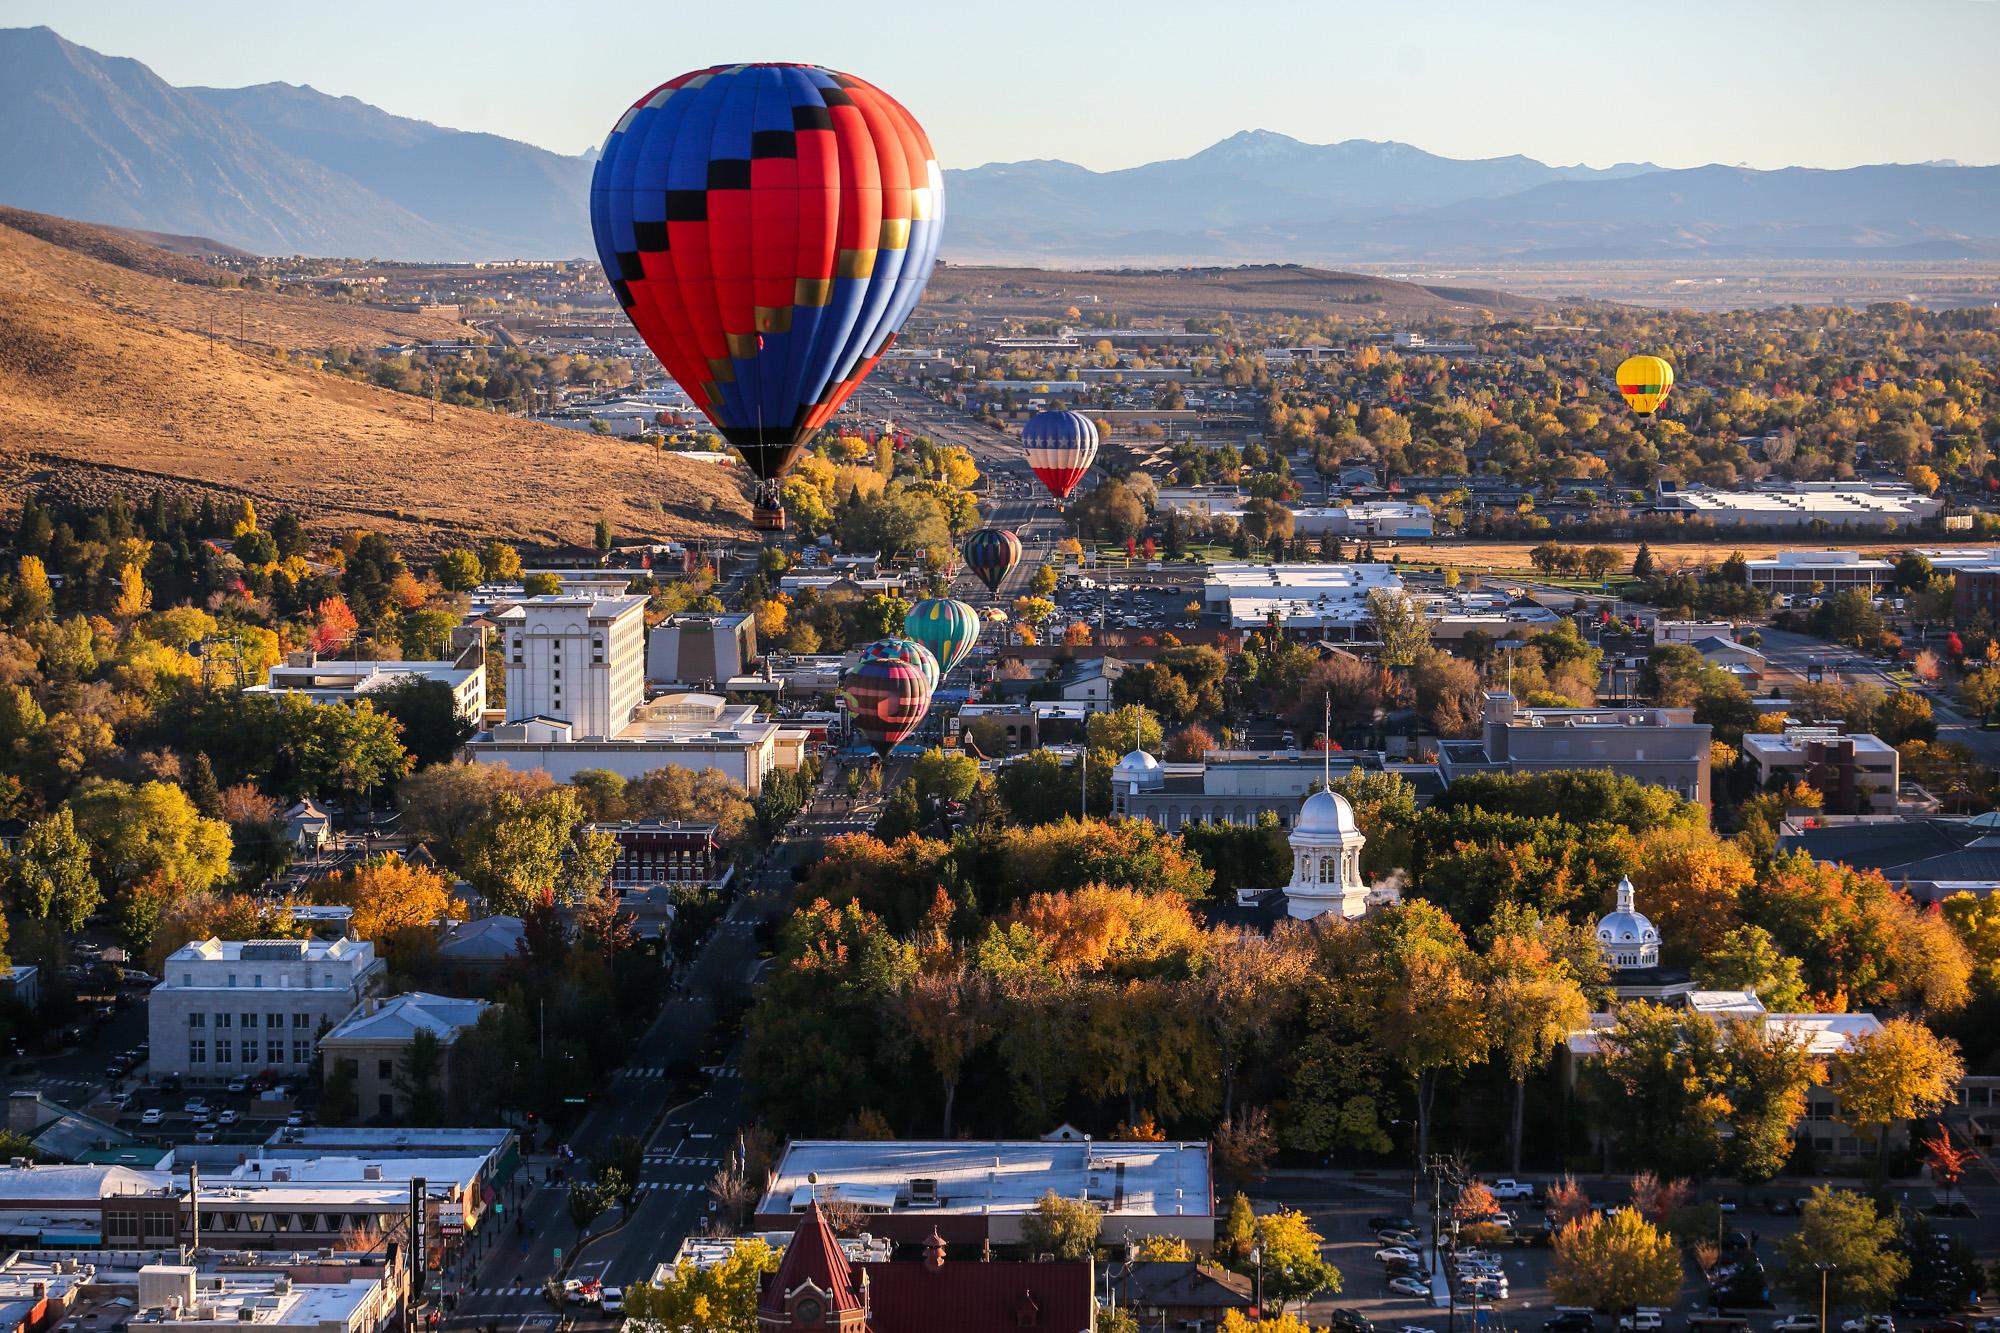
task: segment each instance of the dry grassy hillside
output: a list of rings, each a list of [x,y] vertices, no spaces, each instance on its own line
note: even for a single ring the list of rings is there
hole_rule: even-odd
[[[637,445],[430,402],[310,371],[260,347],[241,348],[194,332],[205,300],[243,301],[251,342],[307,347],[390,332],[387,322],[366,333],[356,322],[389,312],[197,288],[111,265],[0,226],[0,494],[11,500],[29,485],[74,495],[141,494],[155,488],[248,494],[264,506],[288,507],[319,529],[374,526],[416,551],[486,534],[531,544],[584,540],[601,514],[623,535],[708,536],[747,532],[748,507],[740,469],[659,456]]]
[[[373,344],[401,339],[448,339],[465,335],[465,327],[455,321],[313,298],[213,287],[214,269],[201,261],[148,246],[128,233],[34,213],[0,210],[0,279],[14,295],[87,304],[192,332],[213,334],[255,346],[291,349]]]
[[[1071,305],[1087,309],[1092,297],[1104,306],[1138,318],[1176,318],[1219,313],[1317,316],[1343,312],[1404,318],[1467,318],[1486,312],[1502,315],[1530,313],[1544,303],[1502,292],[1467,288],[1432,288],[1398,280],[1291,265],[1270,265],[1232,268],[1096,271],[1065,271],[1019,268],[940,266],[934,272],[925,291],[925,308],[943,317],[966,306],[981,313],[1056,318]]]

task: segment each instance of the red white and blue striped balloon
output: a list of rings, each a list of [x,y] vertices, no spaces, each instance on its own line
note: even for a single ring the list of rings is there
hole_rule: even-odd
[[[1095,422],[1080,412],[1063,410],[1041,412],[1028,419],[1023,428],[1023,440],[1031,470],[1057,500],[1065,500],[1094,462],[1098,450],[1099,438]]]

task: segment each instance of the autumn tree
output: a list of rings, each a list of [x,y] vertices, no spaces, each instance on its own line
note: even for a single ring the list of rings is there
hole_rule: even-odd
[[[1265,1299],[1275,1302],[1281,1310],[1290,1303],[1308,1301],[1321,1294],[1338,1294],[1342,1288],[1341,1274],[1324,1260],[1322,1253],[1323,1239],[1302,1211],[1280,1208],[1256,1218],[1256,1240]]]
[[[1754,991],[1768,1011],[1780,1013],[1799,1012],[1807,1007],[1808,996],[1799,961],[1778,950],[1769,932],[1758,926],[1739,926],[1722,933],[1711,951],[1695,960],[1692,971],[1694,980],[1702,989]]]
[[[1380,1038],[1385,1049],[1415,1083],[1419,1161],[1428,1158],[1431,1117],[1439,1079],[1445,1074],[1470,1067],[1484,1057],[1491,1044],[1491,1028],[1475,960],[1456,924],[1432,904],[1415,900],[1368,918],[1379,958],[1373,990],[1380,1006]]]
[[[892,1016],[929,1062],[940,1084],[943,1105],[940,1138],[950,1139],[953,1134],[953,1112],[960,1080],[969,1061],[992,1036],[995,1003],[987,978],[960,963],[941,971],[915,973],[892,1006]]]
[[[78,832],[71,809],[65,805],[52,814],[30,824],[11,856],[0,862],[11,902],[17,912],[31,919],[52,922],[62,931],[77,932],[102,900],[102,890],[92,866],[90,848]]]
[[[1803,1208],[1798,1229],[1780,1238],[1776,1246],[1783,1263],[1779,1281],[1799,1300],[1814,1305],[1820,1298],[1823,1281],[1829,1308],[1878,1310],[1887,1304],[1909,1272],[1909,1260],[1898,1250],[1900,1238],[1895,1218],[1880,1216],[1873,1202],[1864,1195],[1823,1185],[1815,1187]]]
[[[313,903],[348,906],[354,910],[349,926],[356,938],[371,940],[384,947],[406,931],[430,931],[440,920],[462,916],[467,907],[450,893],[450,880],[435,870],[406,863],[394,853],[308,884],[303,892]]]
[[[1089,1259],[1094,1253],[1102,1219],[1102,1212],[1091,1202],[1062,1198],[1051,1188],[1022,1219],[1022,1241],[1031,1254],[1049,1254],[1059,1261],[1081,1261]]]
[[[1885,1170],[1890,1130],[1895,1124],[1930,1114],[1952,1103],[1955,1087],[1965,1074],[1956,1044],[1933,1033],[1927,1026],[1906,1018],[1891,1018],[1876,1031],[1856,1036],[1834,1062],[1842,1120],[1858,1132],[1871,1135],[1877,1142],[1878,1161]]]
[[[1554,1237],[1550,1286],[1559,1303],[1599,1310],[1628,1310],[1643,1306],[1670,1307],[1678,1295],[1683,1271],[1674,1241],[1634,1209],[1622,1209],[1607,1215],[1590,1213],[1564,1226]]]
[[[1486,1011],[1496,1056],[1504,1063],[1513,1091],[1510,1136],[1512,1171],[1520,1173],[1526,1083],[1531,1074],[1544,1067],[1571,1034],[1587,1026],[1590,1007],[1581,982],[1534,934],[1500,934],[1493,939],[1484,959]]]
[[[1684,964],[1710,956],[1723,935],[1739,920],[1739,899],[1755,878],[1750,858],[1734,843],[1720,840],[1704,826],[1648,830],[1639,837],[1639,859],[1630,876],[1649,918],[1658,926],[1663,944],[1663,962]]]

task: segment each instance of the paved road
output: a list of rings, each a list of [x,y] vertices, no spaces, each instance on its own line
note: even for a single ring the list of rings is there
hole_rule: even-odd
[[[463,1326],[498,1319],[506,1333],[523,1317],[546,1310],[541,1285],[559,1270],[558,1248],[568,1261],[567,1274],[622,1286],[649,1276],[657,1263],[670,1259],[707,1209],[707,1184],[743,1122],[740,1079],[733,1056],[708,1069],[708,1089],[682,1107],[669,1106],[669,1069],[698,1061],[716,1016],[717,999],[747,991],[760,970],[755,933],[759,919],[787,903],[791,862],[805,853],[800,843],[781,843],[764,869],[755,873],[688,969],[682,985],[567,1141],[580,1161],[571,1171],[574,1179],[587,1159],[619,1136],[636,1135],[646,1144],[639,1191],[628,1218],[615,1211],[598,1220],[582,1243],[567,1214],[567,1183],[548,1179],[552,1163],[547,1155],[531,1158],[524,1170],[525,1193],[515,1209],[523,1230],[502,1226],[474,1270],[452,1283],[462,1290],[453,1321]]]

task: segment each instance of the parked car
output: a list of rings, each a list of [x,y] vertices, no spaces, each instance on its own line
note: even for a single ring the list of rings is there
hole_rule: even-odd
[[[1664,1327],[1663,1313],[1656,1309],[1641,1309],[1619,1318],[1618,1327],[1621,1333],[1655,1333]]]
[[[1335,1308],[1330,1314],[1328,1327],[1341,1333],[1375,1333],[1375,1326],[1367,1317],[1352,1308]]]
[[[217,1133],[213,1126],[205,1126],[197,1130],[194,1136],[194,1142],[199,1145],[206,1145],[216,1143]]]
[[[1560,1312],[1542,1323],[1543,1333],[1591,1333],[1594,1328],[1594,1319],[1588,1311],[1570,1310]]]
[[[1413,1231],[1390,1229],[1385,1229],[1376,1232],[1376,1239],[1380,1244],[1402,1246],[1414,1249],[1421,1244],[1420,1237]]]
[[[1399,1276],[1390,1279],[1387,1285],[1389,1290],[1393,1293],[1419,1299],[1427,1299],[1430,1294],[1429,1285],[1413,1277]]]
[[[599,1304],[602,1310],[608,1314],[622,1313],[624,1309],[622,1288],[606,1286],[602,1288]]]
[[[241,1094],[248,1091],[248,1078],[240,1075],[231,1079],[227,1086],[227,1091],[231,1094]]]
[[[224,1109],[217,1118],[217,1123],[221,1125],[234,1125],[240,1120],[239,1113],[233,1109]]]
[[[1819,1320],[1817,1315],[1800,1313],[1781,1317],[1771,1324],[1771,1333],[1819,1333]]]
[[[183,1112],[191,1116],[204,1117],[208,1114],[208,1108],[204,1098],[198,1096],[189,1099],[183,1106]]]
[[[1532,1199],[1535,1194],[1535,1187],[1530,1183],[1509,1178],[1502,1178],[1491,1183],[1487,1188],[1489,1193],[1497,1200],[1505,1201]]]
[[[162,1124],[164,1119],[164,1112],[162,1108],[152,1107],[145,1110],[141,1115],[140,1122],[142,1126],[158,1126]]]
[[[1414,1232],[1418,1230],[1417,1226],[1410,1218],[1403,1216],[1376,1216],[1368,1219],[1366,1225],[1371,1232],[1380,1232],[1386,1230]]]
[[[1866,1314],[1846,1321],[1841,1326],[1841,1333],[1895,1333],[1894,1321],[1888,1314]]]
[[[1421,1262],[1420,1256],[1412,1249],[1402,1246],[1387,1246],[1376,1251],[1374,1256],[1378,1261],[1386,1263],[1393,1262],[1416,1264]]]

